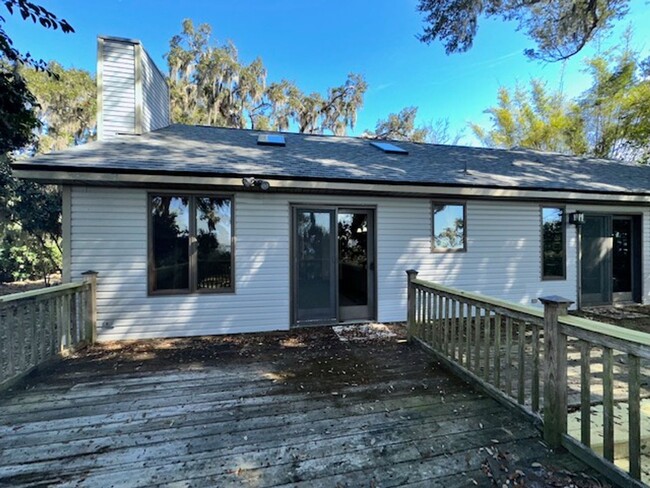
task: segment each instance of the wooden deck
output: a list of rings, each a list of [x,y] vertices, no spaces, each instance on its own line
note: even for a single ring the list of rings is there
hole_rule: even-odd
[[[483,465],[506,465],[513,475],[518,468],[535,478],[566,470],[581,472],[584,467],[566,453],[554,454],[545,448],[535,427],[469,387],[434,364],[417,346],[394,340],[342,343],[330,329],[314,329],[282,334],[144,342],[126,345],[109,344],[63,362],[12,392],[4,392],[0,401],[0,486],[76,486],[119,487],[150,486],[383,486],[492,486]]]

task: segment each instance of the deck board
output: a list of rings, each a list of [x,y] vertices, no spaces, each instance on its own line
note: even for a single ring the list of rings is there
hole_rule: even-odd
[[[141,343],[125,346],[103,346],[67,360],[4,395],[0,401],[0,485],[19,486],[256,486],[476,486],[490,486],[481,466],[487,456],[484,448],[496,445],[511,453],[513,461],[525,466],[542,458],[560,469],[588,470],[568,455],[549,452],[541,443],[538,431],[524,419],[512,414],[446,372],[417,347],[397,340],[342,343],[327,329],[250,336],[231,343],[224,339],[202,339]]]

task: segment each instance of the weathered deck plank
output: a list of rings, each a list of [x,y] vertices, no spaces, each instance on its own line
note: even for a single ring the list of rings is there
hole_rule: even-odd
[[[402,486],[449,486],[490,485],[480,466],[486,458],[485,447],[497,445],[512,452],[520,462],[547,458],[561,467],[576,468],[575,460],[548,452],[540,442],[539,433],[523,419],[512,416],[491,399],[483,397],[435,365],[419,348],[394,341],[378,341],[356,344],[342,343],[327,329],[242,338],[239,343],[189,340],[167,343],[165,348],[143,343],[116,351],[113,347],[97,348],[85,356],[69,359],[48,374],[32,380],[28,387],[6,394],[0,401],[0,485],[23,486],[258,486]]]

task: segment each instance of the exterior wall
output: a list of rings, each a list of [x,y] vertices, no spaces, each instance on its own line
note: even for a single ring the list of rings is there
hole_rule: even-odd
[[[99,37],[98,45],[98,139],[103,140],[113,139],[120,134],[132,134],[152,131],[169,125],[170,110],[168,86],[164,76],[143,48],[139,41],[106,37]]]
[[[98,86],[99,90],[98,131],[98,139],[103,140],[109,140],[113,138],[119,133],[133,133],[135,129],[135,47],[133,43],[100,38],[98,52]]]
[[[101,340],[246,332],[287,329],[290,321],[290,203],[376,206],[377,247],[378,319],[382,321],[402,321],[406,313],[406,269],[417,268],[422,278],[441,282],[447,285],[527,304],[544,295],[557,294],[575,300],[577,291],[576,231],[572,225],[567,227],[567,280],[541,281],[540,206],[535,203],[467,201],[467,253],[431,253],[431,203],[429,199],[336,197],[321,195],[287,195],[256,193],[235,194],[235,294],[147,296],[147,191],[142,189],[74,187],[71,192],[71,277],[76,282],[82,272],[91,269],[98,271],[99,336]],[[650,269],[647,248],[650,244],[650,209],[646,208],[644,216],[644,297],[648,301],[650,288]]]
[[[164,77],[146,51],[142,50],[142,92],[143,96],[142,111],[142,131],[147,132],[168,126],[170,117],[169,110],[170,104],[168,86]]]

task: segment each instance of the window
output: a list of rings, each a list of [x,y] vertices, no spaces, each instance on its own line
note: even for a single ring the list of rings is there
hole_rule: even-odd
[[[466,212],[465,205],[460,203],[447,203],[433,202],[433,235],[432,250],[436,252],[441,252],[466,251],[466,236],[465,232],[466,218]]]
[[[565,248],[565,240],[564,209],[556,207],[543,207],[542,212],[542,280],[565,279],[566,275]]]
[[[233,291],[232,212],[232,199],[225,197],[159,194],[150,196],[150,246],[149,267],[150,271],[149,286],[150,292],[156,294]]]
[[[390,143],[384,142],[370,142],[370,145],[379,149],[388,154],[399,154],[408,155],[408,151],[400,147]]]

